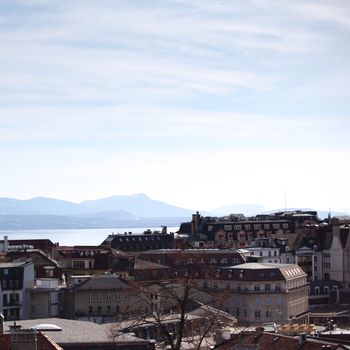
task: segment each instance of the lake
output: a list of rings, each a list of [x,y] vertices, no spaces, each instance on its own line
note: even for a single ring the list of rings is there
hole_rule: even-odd
[[[70,229],[48,230],[36,230],[0,231],[0,239],[3,239],[3,236],[8,236],[8,240],[15,239],[49,239],[54,243],[58,242],[60,246],[87,245],[100,245],[105,239],[109,235],[113,233],[116,234],[124,234],[124,232],[141,233],[148,229],[161,231],[161,227],[148,227],[146,228],[113,228],[91,229]],[[176,232],[180,227],[168,227],[167,232]]]

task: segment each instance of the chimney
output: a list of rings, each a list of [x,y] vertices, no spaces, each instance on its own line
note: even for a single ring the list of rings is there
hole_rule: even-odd
[[[22,327],[14,323],[14,325],[10,326],[11,340],[11,350],[37,350],[37,336],[36,338],[37,331],[33,329],[19,329]]]
[[[299,336],[299,344],[302,345],[305,343],[306,339],[306,333],[300,333]]]
[[[0,334],[3,334],[4,332],[4,317],[2,313],[0,313]]]
[[[4,236],[4,247],[3,245],[4,252],[8,252],[9,243],[8,240],[8,236]]]

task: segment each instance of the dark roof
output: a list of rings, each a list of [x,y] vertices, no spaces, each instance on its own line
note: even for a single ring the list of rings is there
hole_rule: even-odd
[[[50,248],[55,247],[55,244],[49,239],[22,239],[20,240],[8,240],[10,246],[11,245],[32,245],[34,248],[39,249],[45,250],[46,248]],[[1,240],[0,241],[2,243],[5,241]]]
[[[84,281],[75,288],[77,290],[89,290],[93,289],[98,290],[121,289],[130,289],[129,285],[117,276],[114,274],[103,274],[99,275],[93,276],[89,279]]]
[[[306,350],[319,350],[324,349],[324,345],[329,345],[328,349],[339,349],[339,347],[345,349],[345,347],[338,344],[327,341],[323,341],[318,339],[314,339],[306,337],[305,341],[301,341],[299,336],[296,337],[271,333],[263,333],[256,332],[248,334],[241,334],[236,337],[228,342],[216,348],[222,350],[228,350],[234,348],[234,346],[238,348],[257,348],[261,350],[279,350],[282,348],[285,350],[297,350],[301,349]]]
[[[167,269],[168,267],[168,266],[163,265],[140,259],[136,258],[134,264],[134,270],[150,270]]]

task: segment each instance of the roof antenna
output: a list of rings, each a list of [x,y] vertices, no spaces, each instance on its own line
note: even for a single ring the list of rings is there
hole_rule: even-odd
[[[287,206],[287,191],[285,187],[284,189],[284,202],[285,206],[284,204],[285,210],[285,214],[287,210],[287,208],[286,210]]]

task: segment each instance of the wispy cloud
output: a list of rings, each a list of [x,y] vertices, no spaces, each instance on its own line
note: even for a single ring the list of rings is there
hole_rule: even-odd
[[[29,195],[31,191],[75,193],[76,198],[85,196],[83,188],[92,188],[97,178],[102,180],[94,195],[127,192],[148,192],[173,199],[180,205],[183,192],[203,202],[213,200],[220,206],[219,195],[227,202],[236,196],[252,201],[261,188],[283,187],[282,178],[300,183],[300,188],[309,188],[315,177],[315,164],[323,164],[323,159],[333,157],[338,161],[349,154],[348,134],[350,126],[348,111],[349,88],[348,3],[343,1],[313,1],[249,0],[242,2],[221,0],[113,1],[63,1],[20,0],[3,2],[0,17],[0,40],[1,44],[0,71],[0,133],[1,156],[6,166],[0,176],[8,195],[13,191]],[[231,180],[242,188],[254,188],[239,194],[227,189]],[[272,196],[262,190],[259,200]],[[202,193],[204,188],[210,188],[208,199]],[[25,172],[27,183],[18,185]],[[350,173],[346,164],[344,173]],[[338,182],[345,184],[345,177]],[[305,175],[305,186],[301,174]]]

